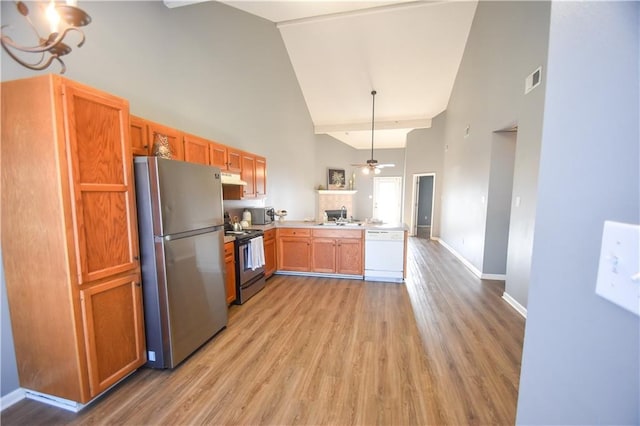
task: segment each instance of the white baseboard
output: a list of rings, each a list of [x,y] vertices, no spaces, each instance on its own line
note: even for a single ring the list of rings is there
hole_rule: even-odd
[[[0,411],[1,411],[11,406],[25,398],[25,389],[19,388],[1,397],[0,398]]]
[[[484,274],[484,272],[481,276],[481,279],[494,280],[502,281],[506,281],[506,274]]]
[[[527,309],[518,302],[511,296],[506,292],[504,292],[502,296],[502,298],[526,319],[527,317]]]
[[[76,413],[83,409],[86,405],[78,402],[69,400],[51,395],[30,390],[25,388],[25,397],[29,399],[35,400],[43,403],[70,411]]]
[[[437,241],[450,252],[459,260],[476,276],[481,279],[493,280],[506,281],[506,274],[487,274],[483,273],[479,270],[465,258],[454,249],[442,240],[438,238],[433,239]]]
[[[442,240],[440,239],[437,241],[450,252],[459,260],[475,275],[482,280],[482,273],[472,264],[465,258],[461,255],[454,249]]]

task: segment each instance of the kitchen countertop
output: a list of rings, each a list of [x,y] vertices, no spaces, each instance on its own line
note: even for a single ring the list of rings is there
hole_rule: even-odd
[[[408,230],[407,224],[378,224],[361,222],[359,226],[352,224],[348,226],[324,225],[319,225],[320,222],[312,221],[297,221],[291,220],[289,221],[277,221],[268,225],[252,225],[249,229],[257,229],[266,230],[274,228],[302,228],[325,229],[357,230],[370,229],[393,230],[403,231]]]

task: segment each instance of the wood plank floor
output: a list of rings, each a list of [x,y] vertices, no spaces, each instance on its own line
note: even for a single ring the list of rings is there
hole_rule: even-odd
[[[307,277],[273,276],[264,290],[244,305],[231,307],[228,327],[172,372],[142,368],[78,414],[71,413],[30,400],[24,400],[1,412],[1,425],[108,424],[141,425],[231,424],[308,425],[514,424],[525,320],[502,300],[503,283],[478,279],[438,243],[412,237],[409,242],[407,285]]]

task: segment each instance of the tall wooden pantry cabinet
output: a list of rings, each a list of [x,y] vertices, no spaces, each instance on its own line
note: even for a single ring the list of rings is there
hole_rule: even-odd
[[[136,216],[129,134],[129,107],[127,101],[55,75],[43,76],[2,83],[1,202],[1,236],[4,267],[20,383],[23,388],[74,402],[81,406],[146,362]]]

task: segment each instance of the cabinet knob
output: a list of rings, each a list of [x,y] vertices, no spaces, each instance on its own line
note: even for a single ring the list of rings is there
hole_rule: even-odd
[[[137,287],[141,287],[141,283],[140,282],[136,282],[135,284]]]
[[[134,260],[138,261],[139,260],[139,256],[134,256]]]

